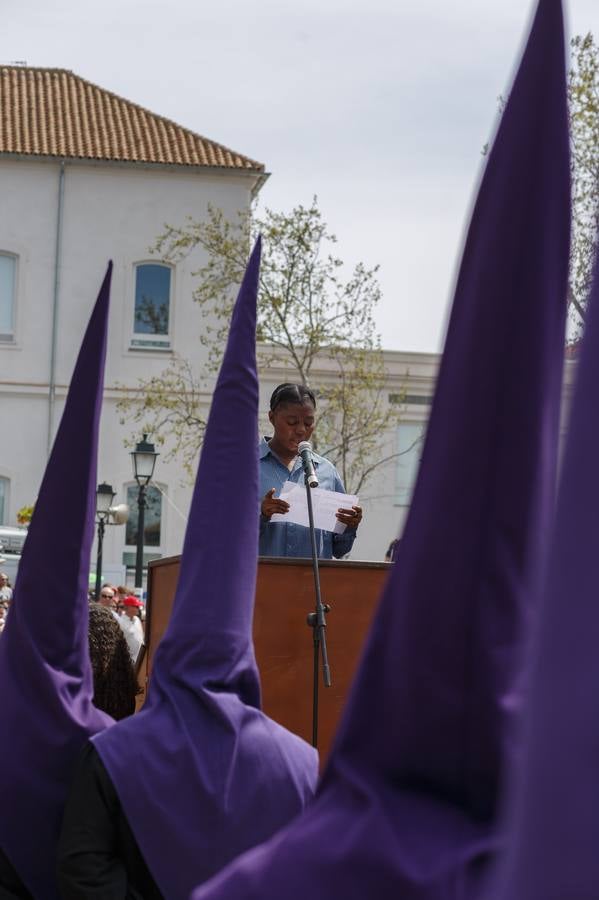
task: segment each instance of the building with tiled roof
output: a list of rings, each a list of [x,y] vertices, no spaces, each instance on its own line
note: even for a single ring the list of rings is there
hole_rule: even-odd
[[[0,71],[0,154],[34,157],[123,162],[238,170],[264,174],[264,165],[110,92],[65,69],[15,66],[1,66]]]
[[[110,483],[116,491],[115,503],[129,502],[132,516],[127,526],[106,528],[103,572],[116,582],[131,582],[135,546],[137,489],[132,476],[128,447],[140,437],[119,415],[116,405],[122,391],[161,372],[179,356],[190,362],[196,375],[207,353],[202,341],[208,323],[193,301],[194,273],[208,261],[201,246],[173,262],[151,252],[166,223],[175,226],[205,218],[209,204],[222,210],[230,221],[246,210],[267,176],[263,165],[61,69],[43,69],[0,66],[0,401],[4,417],[0,456],[0,525],[15,524],[17,510],[34,502],[50,442],[55,431],[78,346],[108,259],[114,261],[104,402],[101,429],[98,480]],[[405,520],[434,389],[438,358],[436,354],[385,353],[389,400],[402,403],[402,420],[397,429],[380,436],[381,455],[396,460],[380,470],[361,500],[367,523],[360,531],[353,555],[366,559],[380,559]],[[181,464],[158,458],[146,512],[145,558],[175,554],[181,551],[191,490]],[[263,410],[275,385],[295,376],[271,361],[261,374]],[[577,344],[567,350],[564,390],[564,429],[576,364]],[[210,400],[209,386],[199,395],[203,414]],[[57,509],[57,524],[68,511],[68,488],[65,484],[64,511]],[[331,372],[323,360],[323,379]]]
[[[264,165],[63,69],[0,65],[0,399],[5,423],[0,458],[0,525],[15,523],[17,509],[33,502],[60,416],[77,349],[108,259],[114,262],[98,478],[114,485],[118,502],[130,501],[134,511],[137,493],[125,440],[139,440],[130,423],[122,423],[116,405],[123,388],[135,388],[140,378],[160,374],[178,355],[191,361],[198,372],[207,353],[201,341],[209,324],[193,300],[194,272],[208,262],[206,252],[199,246],[175,261],[163,259],[151,250],[166,226],[205,220],[209,206],[219,208],[231,222],[246,211],[266,178]],[[161,455],[146,517],[145,559],[180,550],[190,493],[182,466]],[[107,529],[104,551],[104,571],[119,582],[130,579],[135,549],[135,511],[128,526]],[[211,395],[207,389],[203,399],[207,407]]]

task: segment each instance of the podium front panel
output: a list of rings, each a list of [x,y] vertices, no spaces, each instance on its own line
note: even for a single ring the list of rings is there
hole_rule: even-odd
[[[262,687],[263,710],[272,718],[310,742],[312,737],[313,652],[313,633],[307,622],[307,615],[314,610],[315,594],[311,559],[260,558],[258,569],[254,623],[254,640]],[[327,644],[333,687],[325,688],[320,674],[319,695],[319,749],[322,761],[326,758],[353,678],[389,566],[386,562],[320,561],[321,594],[323,602],[332,606],[327,618]],[[154,653],[167,626],[175,593],[179,567],[179,556],[150,563],[148,582],[148,611],[146,623],[146,653],[140,671],[141,686],[145,688],[150,678]]]

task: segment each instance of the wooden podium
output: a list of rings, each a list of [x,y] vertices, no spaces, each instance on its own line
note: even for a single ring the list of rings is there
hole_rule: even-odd
[[[263,709],[272,718],[310,742],[312,734],[312,700],[313,636],[306,617],[314,608],[314,586],[311,559],[260,558],[258,568],[254,625],[254,639],[262,686]],[[319,750],[323,761],[326,757],[360,657],[362,647],[390,564],[352,561],[322,560],[320,564],[322,601],[332,606],[327,618],[327,642],[333,687],[324,689],[321,676],[319,691]],[[145,688],[151,675],[153,656],[168,623],[177,583],[180,556],[149,562],[146,631],[146,652],[140,667],[140,684]]]

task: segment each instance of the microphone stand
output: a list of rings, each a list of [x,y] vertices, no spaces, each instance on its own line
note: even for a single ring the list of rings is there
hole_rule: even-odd
[[[312,503],[311,488],[306,473],[305,478],[312,556],[312,560],[316,601],[315,611],[308,614],[307,623],[313,630],[313,718],[312,745],[317,748],[318,730],[319,676],[320,664],[320,658],[322,654],[323,683],[325,687],[331,687],[331,677],[326,644],[326,613],[330,612],[330,605],[322,603],[321,597],[318,560]]]

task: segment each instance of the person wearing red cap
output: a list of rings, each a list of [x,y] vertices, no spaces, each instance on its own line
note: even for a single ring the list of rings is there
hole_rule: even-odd
[[[122,602],[123,606],[123,615],[118,619],[125,636],[133,662],[136,663],[141,646],[144,640],[144,634],[139,612],[144,605],[136,596],[130,595],[125,597]]]

